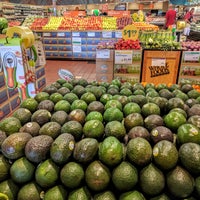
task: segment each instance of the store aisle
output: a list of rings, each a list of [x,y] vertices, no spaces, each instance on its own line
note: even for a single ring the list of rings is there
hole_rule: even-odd
[[[94,81],[96,78],[96,67],[95,61],[75,61],[57,60],[47,60],[46,67],[45,65],[46,80],[46,84],[48,85],[57,80],[59,77],[58,73],[59,69],[64,69],[68,70],[77,78],[83,78],[87,80],[89,82]]]

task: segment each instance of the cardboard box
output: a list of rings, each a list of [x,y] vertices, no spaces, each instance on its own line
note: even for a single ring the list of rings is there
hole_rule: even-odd
[[[20,98],[21,97],[17,96],[16,97],[11,100],[10,99],[10,104],[12,111],[19,107],[19,106],[21,102]]]
[[[96,52],[96,61],[112,61],[113,63],[114,59],[114,51],[109,49],[97,49]]]
[[[110,83],[113,79],[113,74],[96,74],[96,81],[99,82],[106,82]]]
[[[6,85],[4,75],[3,73],[0,73],[0,88],[4,87]]]
[[[1,105],[0,112],[0,121],[4,118],[9,114],[11,113],[9,112],[11,112],[9,103],[4,104],[2,107]]]
[[[114,64],[112,61],[97,61],[96,64],[96,73],[99,74],[113,74]]]
[[[0,91],[0,104],[2,104],[8,100],[7,88]]]

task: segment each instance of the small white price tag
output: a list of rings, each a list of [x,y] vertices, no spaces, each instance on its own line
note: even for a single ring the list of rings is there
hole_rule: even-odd
[[[64,37],[65,35],[65,33],[64,32],[61,32],[57,33],[57,36],[60,37]]]
[[[87,33],[88,37],[95,37],[95,32],[89,32]]]
[[[96,58],[105,59],[109,59],[110,57],[110,50],[97,50],[96,53]]]
[[[102,37],[105,38],[112,38],[112,32],[108,31],[104,31],[103,33],[102,31]]]
[[[166,59],[164,58],[152,58],[152,66],[165,66],[166,64]]]
[[[81,45],[73,45],[73,52],[77,52],[78,53],[82,52],[81,47]]]
[[[132,50],[128,50],[122,51],[124,50],[117,50],[119,51],[115,51],[115,64],[132,64]]]
[[[80,32],[72,32],[72,36],[75,37],[80,37]]]
[[[81,38],[79,37],[72,37],[72,44],[80,45],[81,43]]]
[[[51,35],[51,33],[43,33],[43,36],[46,37],[50,37]]]
[[[115,38],[122,38],[122,32],[120,31],[116,31],[115,34]]]
[[[200,52],[185,52],[184,57],[184,61],[199,62],[200,62]]]

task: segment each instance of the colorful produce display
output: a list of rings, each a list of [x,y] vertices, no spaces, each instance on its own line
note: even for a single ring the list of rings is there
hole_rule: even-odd
[[[80,18],[76,18],[64,17],[61,24],[58,29],[61,30],[101,30],[102,28],[102,17],[92,17]]]
[[[130,40],[119,39],[115,44],[115,49],[118,50],[133,50],[133,49],[137,50],[141,49],[141,48],[139,40],[134,40],[128,39]]]
[[[99,44],[98,42],[97,49],[115,49],[115,45],[116,41],[114,40],[110,40],[106,41],[101,41]]]
[[[8,23],[8,27],[19,26],[21,25],[21,22],[19,21],[9,21]]]
[[[115,17],[103,17],[102,20],[102,29],[105,30],[116,30],[117,28],[117,18]]]
[[[132,19],[129,17],[120,17],[122,18],[117,18],[117,29],[119,29],[119,30],[124,28],[126,26],[132,24]]]
[[[56,29],[63,30],[118,30],[122,29],[127,25],[132,24],[141,30],[155,31],[159,30],[158,26],[150,24],[147,23],[142,21],[140,22],[133,22],[131,18],[127,17],[108,17],[94,16],[90,16],[82,18],[78,17],[52,17],[48,20],[47,18],[44,18],[44,22],[41,18],[37,19],[38,18],[34,19],[33,24],[30,26],[34,29],[35,28],[39,28],[46,30],[58,30]],[[28,24],[32,22],[30,21],[33,20],[28,18],[27,21]]]
[[[143,48],[149,49],[153,49],[170,50],[174,50],[181,49],[181,45],[180,43],[173,40],[173,33],[170,31],[160,31],[154,32],[142,31],[139,37],[142,44]]]
[[[147,22],[133,22],[133,25],[139,29],[139,30],[152,31],[158,31],[159,29],[159,27],[155,25],[146,23]]]
[[[0,122],[1,149],[0,164],[0,193],[6,194],[9,200],[24,200],[31,199],[38,200],[43,199],[47,200],[52,199],[68,200],[81,199],[117,199],[124,200],[135,199],[139,200],[152,199],[200,199],[200,128],[199,124],[200,118],[200,93],[189,84],[179,85],[170,85],[160,84],[156,86],[150,83],[144,84],[138,83],[133,85],[126,83],[122,84],[116,78],[110,83],[101,83],[93,82],[89,83],[84,79],[68,81],[58,80],[45,88],[42,92],[37,94],[34,99],[30,97],[21,103],[21,107],[10,116]]]
[[[48,18],[36,18],[30,26],[31,26],[31,30],[42,30],[44,26],[48,23]]]
[[[43,30],[57,30],[60,25],[61,25],[63,18],[64,17],[50,17],[49,21],[48,22],[44,27],[43,25]]]
[[[182,42],[181,45],[183,50],[190,51],[200,51],[200,42],[198,41],[185,41],[187,42]]]

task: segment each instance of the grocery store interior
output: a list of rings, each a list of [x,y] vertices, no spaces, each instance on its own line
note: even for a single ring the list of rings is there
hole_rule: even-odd
[[[163,200],[200,200],[200,0],[38,0],[0,0],[0,200]]]

